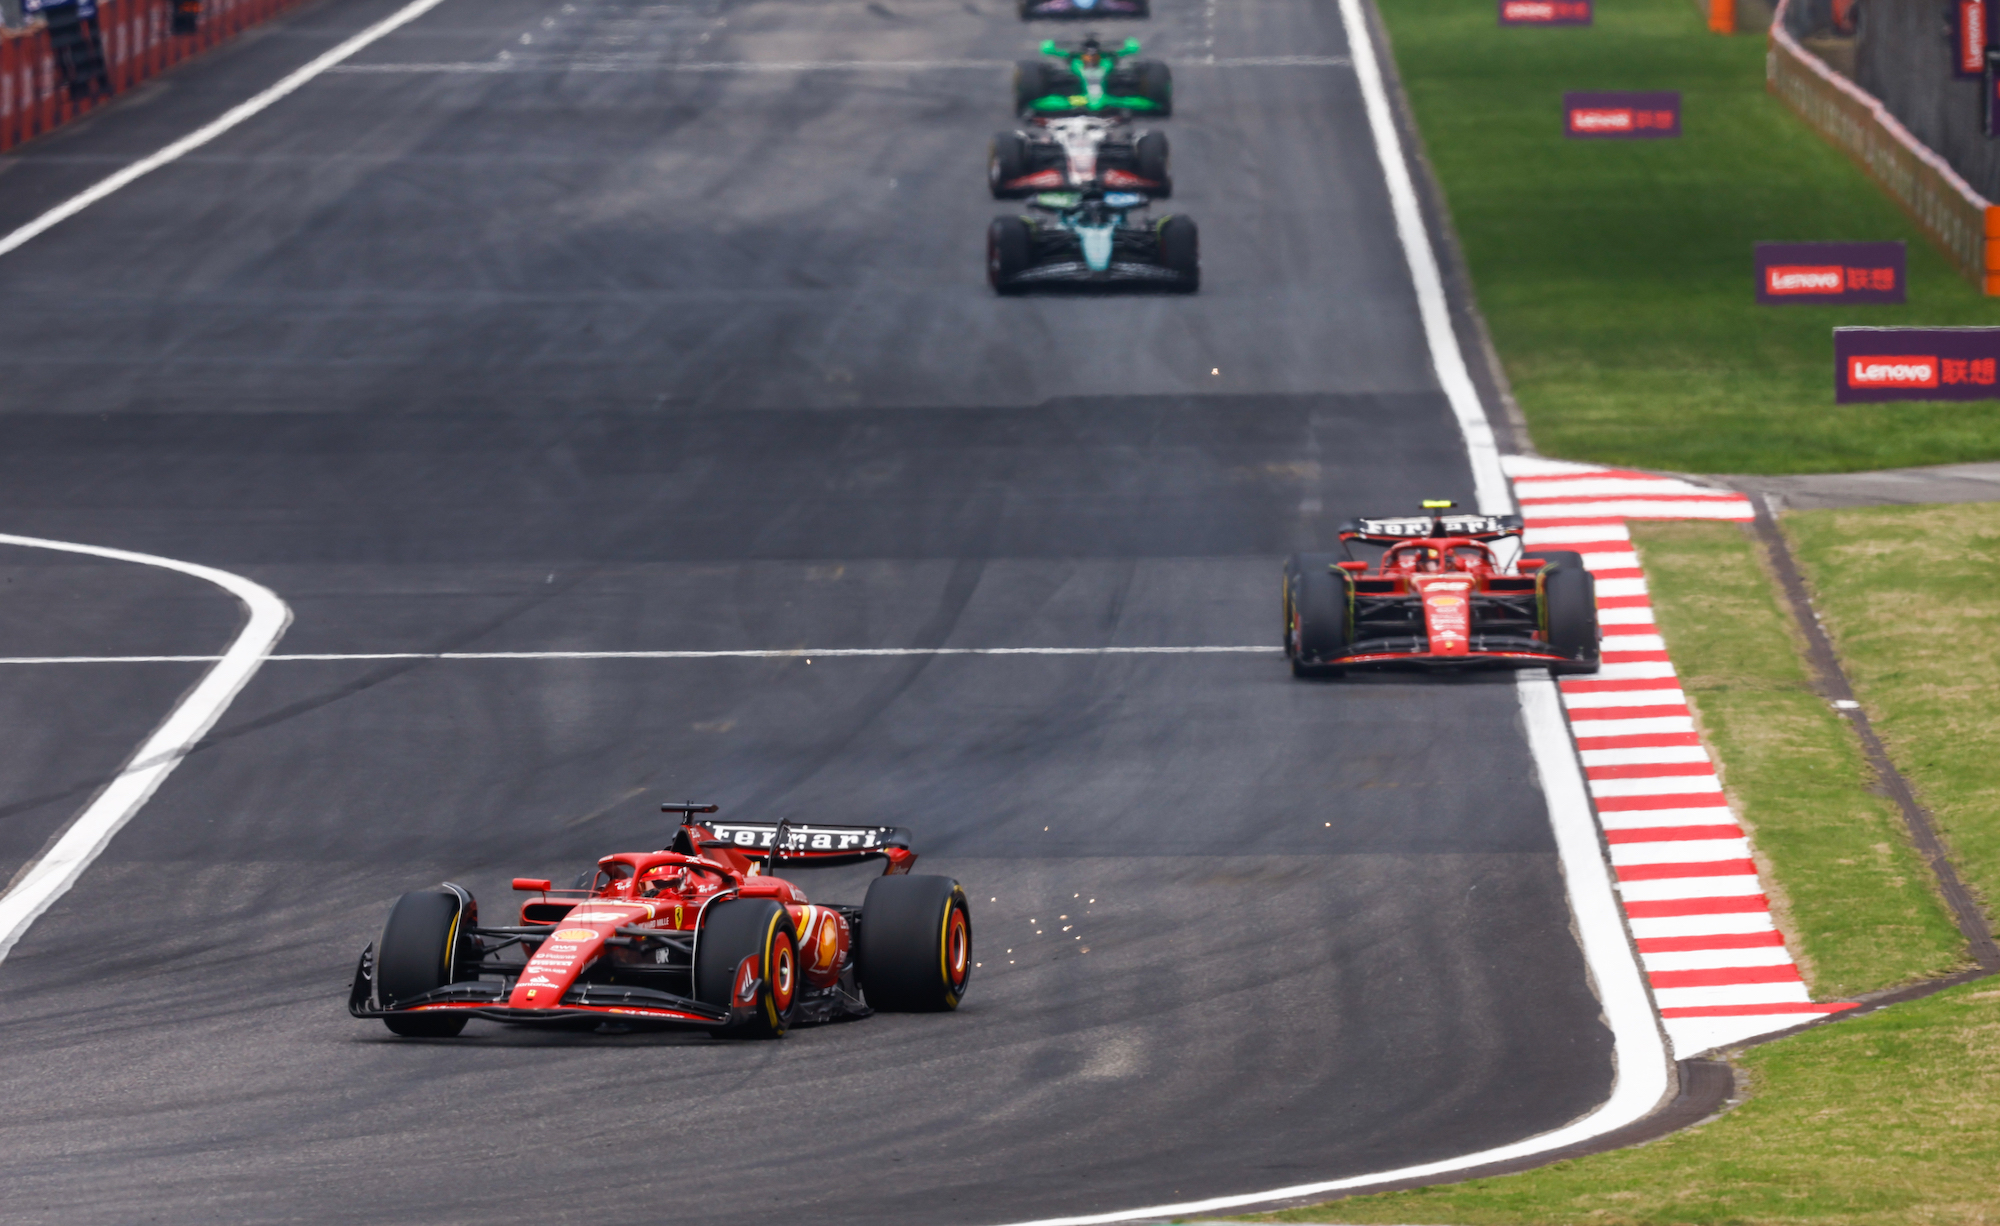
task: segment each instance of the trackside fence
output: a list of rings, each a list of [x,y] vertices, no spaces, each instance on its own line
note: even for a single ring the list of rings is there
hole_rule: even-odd
[[[1782,0],[1770,28],[1766,86],[1826,139],[1850,155],[1958,263],[1962,271],[1989,295],[2000,295],[2000,209],[1978,194],[1940,155],[1917,140],[1878,100],[1833,70],[1799,44],[1783,24],[1785,9],[1794,0]]]
[[[187,0],[100,0],[96,16],[55,25],[0,32],[0,150],[8,149],[47,132],[97,107],[118,93],[297,4],[303,0],[199,0],[198,12]],[[176,10],[181,28],[192,30],[176,33]]]

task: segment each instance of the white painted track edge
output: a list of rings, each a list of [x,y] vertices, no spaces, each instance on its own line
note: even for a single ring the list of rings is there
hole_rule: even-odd
[[[168,569],[216,584],[237,598],[247,609],[247,620],[227,650],[133,754],[111,781],[99,791],[42,856],[30,864],[0,900],[0,961],[4,959],[37,918],[65,894],[211,728],[265,660],[291,620],[291,610],[275,593],[247,578],[199,564],[118,549],[0,533],[0,544],[65,552]]]
[[[1103,1213],[1041,1219],[1012,1226],[1089,1226],[1229,1211],[1441,1176],[1553,1151],[1593,1139],[1639,1120],[1656,1109],[1671,1087],[1666,1046],[1615,898],[1583,778],[1554,679],[1539,670],[1518,674],[1516,689],[1531,752],[1548,807],[1578,939],[1614,1041],[1614,1081],[1609,1097],[1590,1113],[1558,1129],[1509,1144],[1432,1163],[1257,1192]],[[1464,437],[1482,513],[1511,513],[1514,505],[1492,429],[1467,370],[1448,313],[1442,278],[1422,215],[1360,0],[1339,0],[1353,63],[1395,217],[1397,232],[1408,261],[1433,363]]]
[[[171,163],[229,131],[383,37],[437,7],[444,0],[414,0],[390,16],[352,36],[201,127],[121,169],[0,238],[0,255],[6,254],[153,171]]]

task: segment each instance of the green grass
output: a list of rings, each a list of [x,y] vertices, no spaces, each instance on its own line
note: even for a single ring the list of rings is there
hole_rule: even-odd
[[[1858,694],[1894,759],[1938,821],[1959,872],[1983,898],[1990,921],[2000,892],[2000,675],[2000,594],[1993,582],[2000,569],[2000,503],[1799,512],[1784,519],[1814,592],[1815,600]]]
[[[1813,690],[1794,630],[1748,536],[1734,523],[1633,524],[1655,604],[1655,614],[1705,736],[1718,756],[1727,791],[1765,865],[1778,918],[1817,998],[1837,998],[1947,973],[1964,962],[1963,942],[1890,802],[1869,791],[1870,773],[1852,731]]]
[[[2000,1220],[2000,993],[1989,980],[1751,1049],[1738,1063],[1753,1081],[1751,1099],[1723,1117],[1645,1146],[1566,1162],[1514,1176],[1366,1197],[1251,1219],[1261,1221],[1596,1226],[1770,1226],[1808,1222],[1818,1226],[1987,1226]]]
[[[1685,471],[1775,473],[1869,469],[2000,457],[2000,403],[1834,406],[1831,328],[1837,324],[2000,324],[2000,300],[1984,298],[1869,179],[1764,90],[1762,38],[1709,35],[1689,0],[1619,0],[1599,6],[1593,28],[1499,30],[1491,0],[1379,0],[1404,83],[1467,253],[1481,305],[1540,450],[1549,455]],[[1758,307],[1753,300],[1752,244],[1756,241],[1900,239],[1909,243],[1910,303],[1898,307]],[[1560,101],[1564,90],[1678,89],[1684,94],[1684,136],[1676,141],[1574,141],[1562,137]]]

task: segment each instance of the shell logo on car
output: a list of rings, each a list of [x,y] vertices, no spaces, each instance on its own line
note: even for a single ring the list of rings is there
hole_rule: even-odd
[[[555,940],[570,942],[580,942],[594,940],[600,935],[591,929],[563,929],[552,934]]]

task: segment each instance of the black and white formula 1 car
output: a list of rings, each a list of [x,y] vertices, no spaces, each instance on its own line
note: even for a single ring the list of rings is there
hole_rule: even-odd
[[[1135,192],[1042,192],[1028,202],[1040,215],[996,217],[988,231],[988,279],[997,292],[1008,295],[1039,287],[1152,288],[1175,292],[1194,292],[1200,285],[1198,229],[1192,217],[1173,214],[1153,220],[1131,216],[1148,205],[1148,198]]]
[[[1022,198],[1044,190],[1096,190],[1141,192],[1156,199],[1171,196],[1170,147],[1165,132],[1135,129],[1125,120],[1088,116],[1031,121],[1026,127],[996,134],[990,144],[988,178],[994,198]]]

